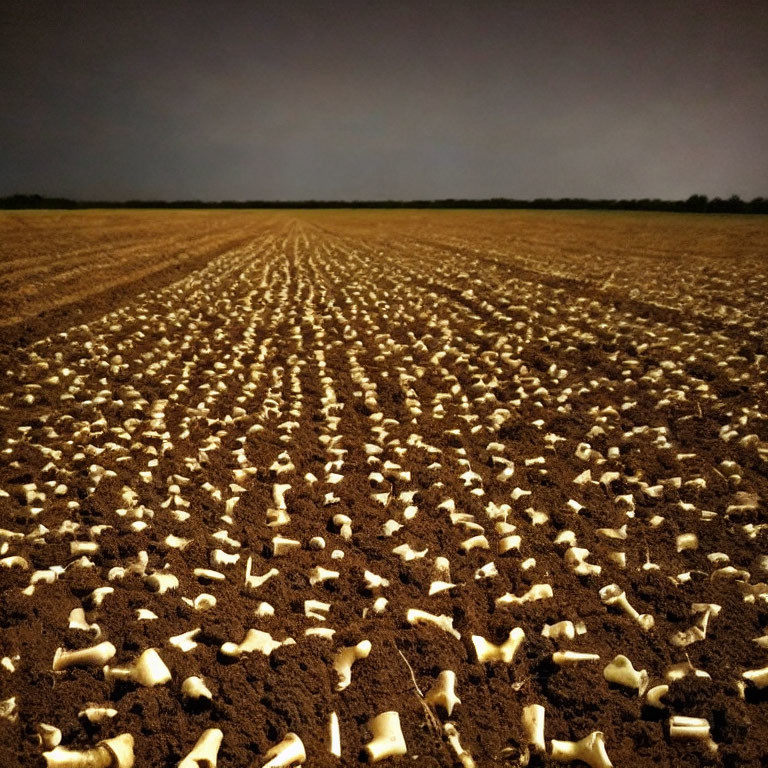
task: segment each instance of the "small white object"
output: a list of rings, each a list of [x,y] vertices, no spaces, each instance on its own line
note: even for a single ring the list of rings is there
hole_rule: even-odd
[[[430,704],[442,707],[445,711],[448,717],[451,717],[454,706],[461,703],[460,699],[455,693],[456,673],[451,670],[443,670],[439,674],[435,683],[425,696],[425,701]]]
[[[149,648],[143,652],[133,664],[117,667],[105,666],[103,670],[105,679],[130,680],[146,687],[151,687],[169,682],[172,677],[170,671],[154,648]]]
[[[268,760],[263,766],[263,768],[286,768],[304,763],[306,759],[306,752],[302,741],[298,735],[290,731],[281,742],[269,749],[265,755]]]
[[[351,669],[356,660],[367,658],[370,653],[372,646],[370,640],[364,640],[353,646],[343,648],[337,653],[333,663],[333,667],[339,676],[339,681],[336,687],[337,691],[341,691],[348,687],[351,682]]]
[[[105,641],[98,645],[74,651],[66,651],[61,647],[56,650],[53,662],[53,671],[58,671],[63,670],[71,666],[102,666],[116,654],[116,648],[111,642]]]
[[[133,768],[134,762],[134,737],[130,734],[126,733],[99,743],[95,748],[86,750],[72,750],[59,746],[52,750],[43,753],[47,768]]]
[[[581,760],[593,768],[612,768],[612,764],[606,752],[604,741],[604,733],[596,731],[576,742],[569,741],[551,740],[551,758],[557,762],[570,762]]]
[[[374,736],[365,748],[372,762],[377,762],[388,757],[398,756],[407,754],[407,749],[400,725],[399,713],[395,711],[387,711],[369,720],[368,727]]]
[[[216,768],[218,752],[223,738],[223,732],[219,729],[206,729],[200,736],[192,749],[178,765],[178,768]]]
[[[202,698],[212,700],[212,694],[202,678],[198,676],[189,676],[183,682],[181,688],[182,695],[187,699],[198,700]]]
[[[479,663],[498,661],[508,664],[512,662],[517,651],[525,639],[525,634],[522,628],[517,627],[510,631],[508,638],[502,645],[496,646],[481,636],[477,635],[472,635],[472,640]]]

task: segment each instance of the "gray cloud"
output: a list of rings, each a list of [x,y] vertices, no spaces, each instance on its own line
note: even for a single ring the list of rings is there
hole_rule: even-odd
[[[101,198],[408,198],[511,196],[685,197],[695,192],[749,197],[768,194],[768,5],[734,0],[688,2],[584,0],[580,2],[322,2],[71,2],[20,0],[3,4],[0,19],[4,40],[0,53],[0,194],[27,192]]]

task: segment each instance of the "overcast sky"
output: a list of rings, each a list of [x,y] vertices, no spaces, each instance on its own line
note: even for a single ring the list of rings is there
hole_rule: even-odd
[[[575,196],[684,198],[691,194],[768,196],[768,0],[639,0],[373,1],[148,0],[144,2],[3,0],[0,4],[0,194],[37,193],[81,198],[328,199]]]

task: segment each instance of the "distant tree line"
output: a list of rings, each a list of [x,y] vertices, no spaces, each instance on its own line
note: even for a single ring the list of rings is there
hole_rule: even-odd
[[[643,211],[667,211],[671,212],[768,214],[768,198],[760,197],[747,201],[736,195],[724,199],[717,197],[711,199],[704,195],[693,195],[685,200],[639,199],[538,198],[531,200],[503,198],[473,199],[450,198],[435,200],[383,200],[369,201],[307,200],[275,201],[271,200],[223,201],[180,200],[174,201],[149,200],[107,201],[84,201],[65,198],[18,194],[0,199],[0,209],[86,209],[90,208],[125,209],[278,209],[296,208],[317,209],[381,208],[394,209],[410,208],[427,209],[540,209],[548,210],[581,209]]]

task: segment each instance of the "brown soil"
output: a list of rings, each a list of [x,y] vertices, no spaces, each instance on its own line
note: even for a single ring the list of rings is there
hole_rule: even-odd
[[[41,722],[61,728],[63,746],[81,750],[120,733],[134,734],[137,766],[176,766],[207,727],[223,730],[219,768],[262,766],[268,749],[294,731],[302,740],[312,767],[364,763],[370,717],[397,710],[409,754],[385,765],[461,766],[441,729],[448,717],[421,699],[443,669],[455,671],[458,703],[450,719],[477,766],[515,766],[525,749],[522,707],[543,704],[547,744],[602,731],[613,766],[760,766],[768,764],[768,692],[742,675],[768,665],[768,650],[754,642],[768,633],[768,360],[766,321],[768,227],[761,218],[640,214],[368,211],[362,212],[21,213],[1,216],[0,421],[0,702],[7,702],[0,724],[0,766],[45,766],[36,730]],[[79,607],[117,651],[111,665],[125,665],[155,647],[172,674],[171,682],[153,687],[106,679],[100,665],[52,671],[54,653],[94,645],[94,633],[68,628],[70,612]],[[622,653],[657,686],[682,661],[708,674],[673,680],[658,710],[632,689],[605,682],[603,668]],[[511,663],[477,661],[473,635],[500,645],[517,626],[526,638]],[[296,643],[229,659],[221,645],[241,641],[252,627]],[[706,718],[716,750],[699,741],[670,739],[669,719],[676,715]],[[354,663],[350,687],[338,692],[335,653],[367,638],[371,655]],[[600,598],[600,588],[616,583],[636,610],[655,619],[650,631]],[[703,639],[678,648],[669,639],[696,624],[696,603],[717,604]],[[553,597],[512,607],[495,604],[503,594],[523,595],[534,583],[551,585]],[[291,484],[285,495],[290,522],[276,529],[268,524],[275,483]],[[460,639],[430,624],[408,624],[409,608],[451,617]],[[543,626],[566,620],[585,623],[586,634],[556,641],[541,636]],[[568,564],[568,530],[600,575],[577,575]],[[190,675],[202,676],[213,695],[211,702],[189,703],[180,689]],[[520,547],[500,554],[504,532],[492,518],[505,503]],[[453,589],[429,596],[438,556],[448,558]],[[599,660],[558,667],[551,656],[559,649],[599,654]],[[342,759],[330,755],[326,737],[331,712],[339,714]],[[280,572],[256,589],[244,585],[248,556],[258,577],[275,567]],[[165,569],[179,580],[176,588],[159,594],[148,577]],[[91,703],[118,713],[98,724],[78,715]],[[184,653],[168,639],[199,627],[195,648]],[[301,542],[288,556],[271,554],[275,534]],[[305,615],[306,599],[330,603],[325,622]],[[216,596],[216,606],[203,612],[185,603],[204,592]],[[340,572],[337,579],[309,585],[315,566]],[[404,543],[427,555],[407,562],[391,551]],[[462,542],[482,533],[489,548],[463,551]],[[384,577],[390,586],[367,589],[365,571]],[[678,551],[681,534],[697,534],[697,548]],[[234,564],[213,564],[216,550],[241,556]],[[351,539],[332,520],[339,513],[351,518]],[[335,629],[332,639],[304,635],[318,625]],[[499,574],[478,580],[476,570],[492,561]],[[227,578],[212,582],[195,568],[216,569]],[[387,538],[381,528],[391,518],[404,526]],[[452,521],[446,501],[473,518]],[[555,765],[550,757],[533,753],[529,765]],[[84,560],[72,543],[97,543]],[[255,615],[262,601],[274,607],[274,616]],[[380,595],[389,601],[380,615],[371,609]],[[504,479],[502,459],[513,462],[514,474]],[[151,610],[158,618],[140,621],[137,609]],[[626,540],[605,535],[626,525]],[[294,467],[279,473],[284,451]],[[548,515],[534,526],[529,509]],[[99,605],[95,588],[112,587]]]

